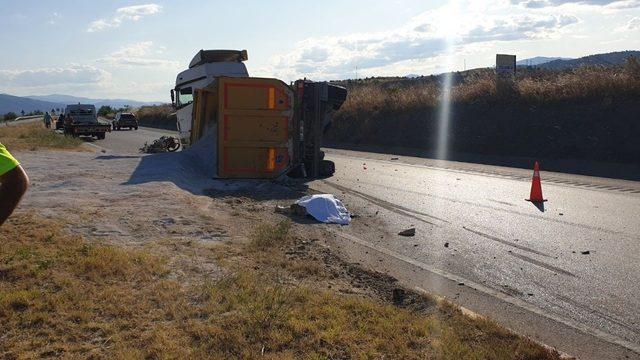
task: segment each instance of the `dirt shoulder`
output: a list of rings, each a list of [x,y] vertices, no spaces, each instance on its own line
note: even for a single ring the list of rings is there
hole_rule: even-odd
[[[127,155],[82,152],[36,151],[16,153],[29,174],[33,184],[20,210],[0,232],[0,354],[7,358],[32,357],[161,358],[170,357],[183,358],[302,358],[437,358],[552,359],[560,356],[485,319],[465,316],[453,305],[413,293],[385,274],[369,271],[342,259],[325,245],[329,227],[301,218],[290,219],[272,211],[276,203],[288,203],[307,191],[303,186],[291,187],[260,181],[215,181],[200,177],[194,169],[195,164],[183,154]]]

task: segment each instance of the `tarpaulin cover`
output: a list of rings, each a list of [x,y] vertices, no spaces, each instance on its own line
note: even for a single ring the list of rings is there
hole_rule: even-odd
[[[348,225],[351,219],[351,215],[340,200],[336,199],[333,194],[316,194],[302,197],[295,203],[305,208],[308,214],[315,218],[315,219],[324,223],[334,223],[344,225]]]

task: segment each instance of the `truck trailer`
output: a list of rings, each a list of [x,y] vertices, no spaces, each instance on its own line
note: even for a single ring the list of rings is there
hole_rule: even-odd
[[[207,141],[207,165],[214,170],[214,176],[222,178],[275,178],[285,174],[292,176],[313,178],[331,176],[335,170],[334,163],[324,159],[324,154],[320,149],[323,136],[330,126],[332,113],[340,108],[347,95],[346,89],[326,82],[299,80],[289,85],[278,79],[250,77],[243,62],[247,60],[246,50],[200,50],[191,62],[189,69],[178,74],[175,87],[171,92],[172,102],[175,106],[181,142],[184,148]]]

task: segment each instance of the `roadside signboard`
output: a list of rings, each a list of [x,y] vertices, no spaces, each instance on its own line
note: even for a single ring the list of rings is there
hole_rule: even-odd
[[[515,75],[516,69],[516,55],[496,54],[496,73],[500,75],[510,76]]]

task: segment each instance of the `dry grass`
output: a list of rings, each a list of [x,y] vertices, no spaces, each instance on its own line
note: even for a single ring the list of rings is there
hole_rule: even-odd
[[[432,314],[421,314],[360,296],[338,294],[313,282],[291,281],[287,272],[280,268],[280,260],[269,262],[267,258],[282,258],[280,250],[283,243],[292,242],[288,223],[261,226],[252,238],[259,239],[260,247],[250,244],[252,251],[269,254],[261,264],[260,272],[252,271],[253,257],[241,257],[247,249],[229,247],[213,248],[214,252],[237,257],[229,263],[232,274],[219,281],[187,286],[173,280],[164,259],[145,251],[88,242],[79,236],[67,234],[59,224],[28,214],[18,214],[0,229],[0,358],[62,357],[139,359],[190,358],[211,358],[326,359],[333,358],[542,359],[557,357],[534,344],[516,336],[485,320],[473,320],[464,316],[454,307],[444,303]]]
[[[493,102],[508,101],[508,103],[543,104],[558,102],[608,98],[616,99],[633,98],[640,96],[640,63],[634,59],[630,59],[626,66],[614,68],[586,67],[570,71],[547,71],[543,70],[521,71],[513,83],[498,82],[491,70],[478,70],[456,75],[456,80],[452,90],[452,100],[457,104],[480,102]],[[404,113],[419,111],[427,111],[438,105],[441,94],[440,80],[434,76],[420,80],[388,80],[372,79],[349,85],[349,96],[337,116],[341,119],[357,115],[361,116],[366,115],[373,117],[380,111],[390,114],[400,115]]]
[[[283,220],[275,226],[268,224],[259,224],[254,231],[251,236],[250,248],[253,250],[265,250],[280,246],[285,245],[290,241],[289,232],[291,225],[290,221]]]
[[[149,322],[165,320],[167,311],[163,307],[162,300],[167,292],[174,292],[178,285],[165,278],[166,269],[162,260],[143,252],[89,243],[80,237],[67,234],[57,223],[30,215],[17,215],[7,224],[0,229],[0,333],[3,339],[0,343],[0,354],[7,358],[15,356],[30,357],[81,354],[87,355],[104,353],[106,349],[125,350],[147,333]]]
[[[0,140],[10,151],[25,150],[54,149],[74,149],[81,145],[83,141],[77,138],[62,135],[44,127],[40,122],[0,127]]]
[[[144,126],[148,126],[169,129],[176,129],[176,116],[172,115],[175,111],[171,105],[155,105],[153,106],[143,106],[137,110],[136,115],[140,124]]]
[[[205,294],[207,303],[205,313],[217,314],[215,326],[204,324],[194,330],[204,338],[217,338],[216,342],[207,344],[206,352],[224,351],[224,355],[245,358],[251,358],[264,352],[270,358],[342,359],[346,358],[449,359],[551,359],[556,357],[537,345],[513,335],[491,322],[483,319],[473,320],[465,316],[453,306],[444,302],[433,315],[425,315],[356,296],[338,296],[333,292],[309,286],[293,286],[274,283],[272,279],[267,279],[244,271],[210,287]]]

